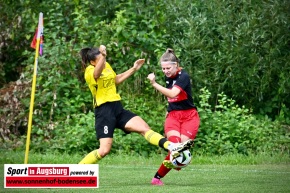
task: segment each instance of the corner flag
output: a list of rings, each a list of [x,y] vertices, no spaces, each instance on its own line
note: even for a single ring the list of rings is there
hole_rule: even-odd
[[[28,162],[28,155],[29,151],[30,139],[32,123],[32,119],[34,102],[35,93],[36,81],[37,70],[38,62],[38,58],[39,54],[42,55],[43,34],[43,13],[40,12],[39,17],[39,19],[37,31],[35,35],[31,44],[31,48],[32,47],[36,49],[35,56],[34,65],[34,69],[32,85],[31,96],[30,107],[28,125],[27,135],[26,144],[26,148],[24,164],[27,164]],[[36,37],[36,42],[35,40]]]

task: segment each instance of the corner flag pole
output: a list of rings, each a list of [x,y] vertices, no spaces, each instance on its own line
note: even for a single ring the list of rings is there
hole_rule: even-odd
[[[37,37],[35,57],[34,64],[34,70],[33,77],[31,94],[30,107],[28,125],[27,135],[26,144],[26,148],[24,164],[27,164],[28,162],[28,158],[30,141],[31,129],[32,125],[32,121],[34,102],[35,94],[36,80],[38,61],[39,52],[40,42],[40,38],[43,32],[43,13],[40,12],[39,17],[39,19],[37,31]]]

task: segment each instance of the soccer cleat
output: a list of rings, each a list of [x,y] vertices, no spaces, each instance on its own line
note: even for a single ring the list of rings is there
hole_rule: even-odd
[[[178,171],[182,170],[180,169],[182,168],[177,168],[174,166],[170,160],[164,160],[163,163],[164,166],[169,169],[174,169]]]
[[[179,156],[181,154],[179,153],[187,149],[191,149],[189,148],[192,147],[193,143],[193,140],[190,139],[186,141],[177,145],[177,146],[172,148],[170,151],[171,151],[171,155],[175,158]]]
[[[175,167],[170,160],[165,160],[164,159],[163,164],[166,168],[172,169],[176,168]]]
[[[157,178],[153,178],[151,182],[152,186],[153,185],[161,186],[165,184],[161,181],[161,180]]]

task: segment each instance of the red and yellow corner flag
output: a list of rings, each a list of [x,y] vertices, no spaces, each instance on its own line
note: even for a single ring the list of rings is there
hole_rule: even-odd
[[[43,33],[43,16],[39,16],[42,18],[39,18],[39,21],[38,28],[37,28],[32,41],[30,46],[35,49],[36,49],[37,45],[37,44],[38,34],[39,36],[39,40],[40,38],[39,45],[39,55],[42,56],[43,52],[43,44],[44,40]],[[42,14],[41,12],[40,14]]]
[[[38,26],[37,30],[35,34],[32,42],[31,45],[32,48],[36,49],[35,55],[34,66],[34,70],[32,84],[31,95],[30,108],[29,113],[28,126],[26,144],[26,148],[24,164],[27,164],[28,162],[29,147],[30,143],[30,139],[32,124],[32,120],[34,101],[35,94],[36,80],[37,70],[38,62],[38,58],[39,54],[42,55],[43,49],[43,13],[40,13],[39,15],[39,19]]]

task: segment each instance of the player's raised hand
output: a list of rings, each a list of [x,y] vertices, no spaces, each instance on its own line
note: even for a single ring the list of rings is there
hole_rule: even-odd
[[[141,68],[145,61],[145,59],[139,59],[134,62],[134,66],[133,67],[137,70],[139,70]]]
[[[106,50],[106,46],[102,45],[100,45],[99,50],[103,56],[106,56],[107,55]]]

